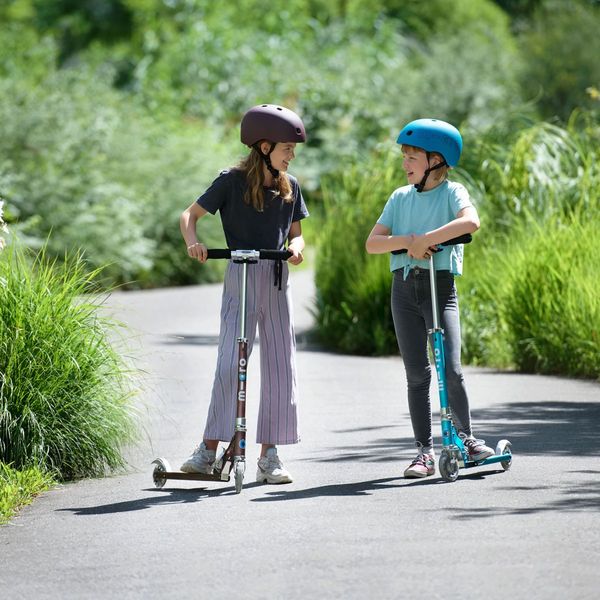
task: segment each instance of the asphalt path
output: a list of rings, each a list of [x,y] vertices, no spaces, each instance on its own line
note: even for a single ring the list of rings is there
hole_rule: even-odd
[[[249,442],[244,490],[236,495],[232,483],[169,481],[162,490],[153,487],[151,460],[164,455],[176,468],[200,439],[208,404],[216,358],[220,285],[112,294],[107,303],[110,312],[128,324],[127,352],[142,371],[138,404],[145,432],[141,443],[128,451],[129,467],[125,474],[59,486],[40,497],[0,530],[0,599],[206,598],[292,599],[321,598],[374,598],[599,599],[600,581],[597,564],[600,554],[600,383],[465,368],[476,434],[493,446],[504,437],[513,442],[513,466],[506,473],[497,465],[461,471],[457,482],[445,483],[438,475],[424,480],[403,480],[402,471],[414,454],[401,358],[370,358],[338,355],[322,351],[308,343],[314,290],[310,270],[292,273],[299,350],[301,444],[280,448],[280,455],[295,478],[288,486],[257,485],[254,478],[258,446]],[[258,354],[250,360],[248,396],[248,440],[253,443],[258,399]]]

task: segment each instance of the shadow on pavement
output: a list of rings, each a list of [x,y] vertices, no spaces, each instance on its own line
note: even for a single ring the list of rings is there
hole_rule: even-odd
[[[179,488],[175,488],[149,489],[144,491],[152,491],[158,494],[144,498],[96,506],[75,508],[69,508],[57,509],[57,512],[71,512],[76,515],[81,516],[97,515],[128,512],[143,510],[159,505],[194,503],[203,499],[229,495],[235,495],[235,486],[229,486],[221,489],[189,488],[185,489]],[[247,488],[255,487],[261,484],[251,483],[243,486]]]
[[[193,335],[187,334],[168,334],[162,337],[162,345],[190,345],[213,346],[218,346],[219,339],[219,335],[205,335],[197,334]]]
[[[487,444],[493,448],[500,439],[507,439],[511,442],[513,455],[578,456],[598,456],[600,452],[600,437],[597,432],[600,419],[600,403],[552,401],[544,403],[524,402],[505,404],[492,408],[473,411],[473,424],[475,435],[486,440]],[[352,461],[385,462],[402,460],[415,451],[413,438],[374,438],[365,444],[352,446],[339,446],[333,454],[330,449],[326,455],[307,459],[316,462],[348,462]],[[334,434],[375,431],[386,428],[393,428],[397,425],[385,425],[351,429],[332,430]],[[441,448],[440,437],[439,415],[434,412],[433,430],[435,443],[438,454]]]
[[[546,502],[520,506],[497,506],[475,507],[462,509],[458,508],[451,508],[453,520],[468,520],[502,516],[512,516],[540,514],[559,511],[564,512],[600,512],[600,481],[598,477],[599,471],[572,471],[573,474],[594,474],[594,481],[589,481],[565,484],[557,488],[553,486],[541,487],[508,486],[501,488],[501,491],[509,493],[509,497],[515,497],[515,492],[531,492],[536,493],[540,490],[547,490],[559,495],[558,499],[554,498]]]
[[[161,345],[188,345],[211,346],[218,346],[219,340],[219,335],[214,335],[179,333],[171,333],[161,336]],[[315,351],[317,352],[324,351],[324,347],[318,342],[316,334],[313,330],[304,330],[302,331],[296,331],[296,345],[297,351]],[[258,335],[255,340],[255,345],[260,345],[260,339]]]
[[[506,404],[497,407],[474,411],[474,425],[476,435],[495,442],[503,437],[511,441],[514,454],[532,454],[568,456],[572,455],[597,456],[600,452],[600,437],[598,433],[598,424],[600,420],[600,403],[584,402],[549,401],[544,403],[534,402],[522,402]]]
[[[299,490],[287,491],[287,490],[268,492],[266,497],[252,499],[252,502],[265,502],[294,500],[321,497],[344,496],[366,496],[377,490],[402,487],[396,484],[393,485],[389,482],[401,480],[401,477],[393,477],[345,484],[335,484]]]

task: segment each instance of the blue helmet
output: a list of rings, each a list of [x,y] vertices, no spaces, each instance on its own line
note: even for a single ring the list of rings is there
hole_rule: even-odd
[[[449,166],[453,167],[457,165],[462,151],[462,138],[459,131],[452,125],[444,121],[436,119],[424,118],[409,122],[402,130],[397,139],[397,144],[404,144],[420,148],[428,152],[436,152],[442,155]]]

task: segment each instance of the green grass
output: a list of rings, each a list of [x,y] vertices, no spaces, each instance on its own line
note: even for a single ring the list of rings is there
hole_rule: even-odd
[[[95,272],[88,273],[81,257],[67,258],[59,264],[47,260],[42,250],[31,263],[23,252],[14,246],[0,254],[0,461],[18,470],[37,467],[56,473],[57,477],[65,480],[98,475],[124,466],[122,448],[136,439],[136,420],[132,404],[132,388],[128,368],[110,341],[116,338],[116,324],[100,315],[100,298],[93,296]]]
[[[54,480],[50,475],[36,467],[31,467],[21,471],[14,469],[7,465],[0,463],[0,525],[9,521],[21,507],[31,502],[36,496],[50,488],[53,484]]]
[[[532,218],[515,227],[511,234],[491,248],[480,247],[470,261],[474,268],[470,270],[463,283],[468,294],[461,306],[465,356],[472,363],[515,368],[523,372],[558,374],[600,379],[600,297],[597,291],[597,283],[600,279],[600,246],[589,242],[596,236],[597,214],[576,213],[561,221],[548,222],[541,226]]]
[[[401,160],[397,151],[376,153],[367,160],[362,157],[338,175],[328,178],[323,185],[324,224],[321,233],[315,275],[317,290],[317,312],[316,317],[320,341],[330,348],[356,354],[372,355],[391,354],[397,347],[393,331],[389,306],[389,291],[391,279],[388,256],[368,256],[364,247],[367,236],[377,220],[390,193],[401,184],[400,167]]]

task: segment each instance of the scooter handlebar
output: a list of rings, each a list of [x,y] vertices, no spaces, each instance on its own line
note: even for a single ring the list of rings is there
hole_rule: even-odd
[[[220,249],[207,249],[207,259],[231,259],[233,254],[233,258],[244,259],[242,258],[268,260],[286,260],[293,254],[288,250],[242,250]]]
[[[260,255],[260,259],[277,260],[281,260],[285,261],[293,255],[293,253],[287,249],[279,251],[280,250],[266,250],[264,249],[259,251]]]
[[[207,259],[231,259],[231,250],[227,249],[207,249]]]
[[[447,246],[461,244],[469,244],[472,240],[472,235],[469,233],[452,239],[442,243],[441,246]],[[407,249],[401,249],[399,250],[395,250],[390,253],[394,254],[402,254],[407,252]]]

